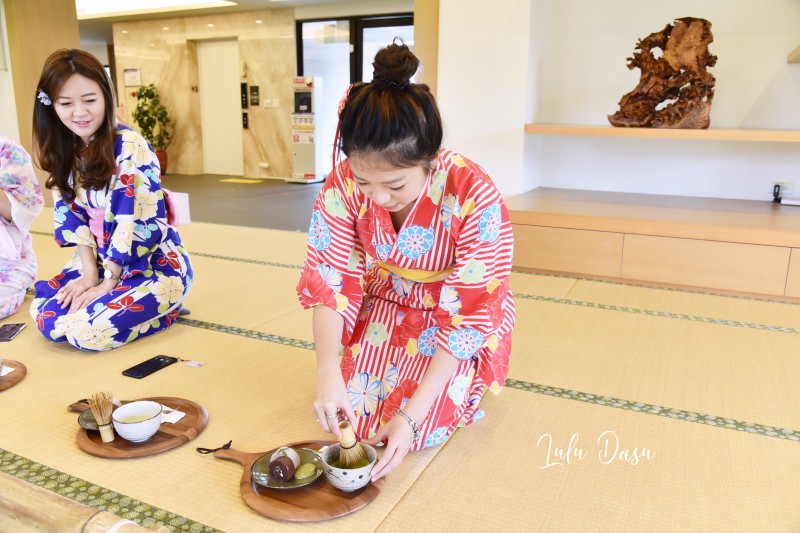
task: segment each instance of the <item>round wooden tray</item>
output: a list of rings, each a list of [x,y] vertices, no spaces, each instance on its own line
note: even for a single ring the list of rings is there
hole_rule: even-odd
[[[3,366],[14,368],[16,370],[3,377],[0,377],[0,391],[5,390],[15,385],[25,377],[27,373],[27,369],[24,364],[12,360],[4,359],[2,363]]]
[[[272,519],[290,522],[318,522],[343,516],[353,512],[367,505],[377,497],[384,482],[383,478],[354,492],[345,492],[335,488],[327,480],[324,474],[319,479],[307,486],[289,490],[272,489],[261,486],[252,480],[251,472],[253,463],[267,452],[248,453],[230,449],[222,449],[213,453],[215,457],[235,461],[242,465],[244,470],[240,483],[240,492],[246,504],[261,515]],[[317,450],[332,443],[327,441],[304,441],[290,444],[291,447],[303,447]]]
[[[181,411],[187,414],[181,420],[174,424],[165,423],[161,425],[157,433],[149,440],[143,443],[135,443],[125,440],[118,436],[111,443],[102,443],[99,431],[92,431],[80,428],[77,435],[77,444],[84,451],[92,455],[107,458],[127,458],[142,457],[157,454],[179,446],[192,440],[200,434],[206,426],[208,421],[208,414],[202,406],[190,400],[172,397],[149,397],[141,400],[151,400]]]

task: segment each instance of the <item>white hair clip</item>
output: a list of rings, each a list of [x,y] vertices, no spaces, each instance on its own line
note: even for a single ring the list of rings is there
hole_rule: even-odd
[[[52,102],[50,98],[45,92],[40,89],[39,89],[37,97],[38,99],[42,104],[46,106],[51,106]]]

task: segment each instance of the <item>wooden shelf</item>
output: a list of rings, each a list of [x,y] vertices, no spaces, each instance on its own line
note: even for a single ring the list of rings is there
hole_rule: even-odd
[[[769,201],[739,200],[570,189],[538,188],[531,191],[507,198],[506,203],[511,216],[512,223],[635,234],[800,248],[800,207],[777,204]]]
[[[795,143],[800,142],[800,130],[765,130],[725,129],[676,129],[654,128],[621,128],[609,126],[587,125],[537,124],[525,124],[525,134],[558,135],[596,136],[609,137],[627,137],[673,139],[688,139],[740,141],[775,142],[788,142]]]
[[[791,63],[800,64],[800,46],[799,46],[793,50],[788,56],[787,59],[787,63]]]

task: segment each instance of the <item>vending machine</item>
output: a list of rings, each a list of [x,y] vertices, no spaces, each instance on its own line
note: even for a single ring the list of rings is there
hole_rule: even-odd
[[[324,124],[323,113],[317,112],[317,107],[322,101],[322,81],[320,77],[294,77],[292,81],[294,100],[292,118],[292,137],[293,169],[292,176],[285,181],[300,183],[313,183],[325,180],[326,174],[327,161],[331,154],[325,154],[325,144],[322,132],[328,131]]]

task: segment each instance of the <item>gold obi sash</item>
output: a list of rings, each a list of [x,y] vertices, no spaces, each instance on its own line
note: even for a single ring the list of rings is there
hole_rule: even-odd
[[[379,260],[377,262],[380,267],[396,275],[409,280],[421,283],[443,282],[453,271],[453,266],[443,271],[430,271],[418,269],[408,269],[397,266],[390,266]]]

